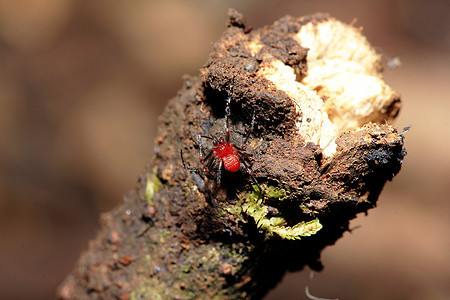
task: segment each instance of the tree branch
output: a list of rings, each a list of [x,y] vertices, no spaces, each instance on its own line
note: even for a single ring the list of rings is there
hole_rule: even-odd
[[[59,288],[58,297],[64,299],[82,298],[163,299],[168,297],[180,299],[207,298],[260,298],[279,281],[287,270],[298,270],[307,265],[316,270],[321,269],[320,254],[323,248],[336,242],[348,228],[349,222],[358,213],[373,208],[385,183],[398,173],[404,156],[403,135],[389,124],[399,112],[400,97],[381,79],[381,57],[371,47],[358,29],[321,14],[301,18],[285,17],[271,25],[253,31],[246,27],[241,14],[230,9],[230,23],[198,77],[186,77],[184,85],[176,97],[171,100],[160,119],[154,157],[135,189],[128,194],[120,207],[102,216],[99,232],[79,261],[75,269]],[[203,169],[199,160],[197,135],[224,137],[226,100],[231,98],[230,121],[232,143],[241,146],[245,139],[249,165],[263,191],[259,191],[247,172],[223,172],[221,189],[215,187],[214,172],[191,171],[184,168],[179,154],[182,148],[185,162],[192,168]],[[255,115],[254,131],[247,140],[246,131]],[[208,138],[203,147],[212,148]]]

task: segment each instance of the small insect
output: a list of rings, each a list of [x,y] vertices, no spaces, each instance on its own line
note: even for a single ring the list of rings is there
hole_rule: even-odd
[[[254,113],[251,123],[251,126],[245,138],[242,146],[240,147],[230,142],[230,131],[229,127],[230,103],[231,99],[229,96],[226,100],[225,117],[226,121],[225,128],[225,137],[215,138],[209,136],[197,135],[197,140],[199,147],[199,158],[200,162],[203,166],[203,168],[194,168],[186,165],[183,157],[182,148],[180,151],[182,162],[185,169],[195,172],[216,173],[217,175],[216,179],[217,187],[220,188],[222,176],[222,167],[229,172],[236,172],[240,170],[242,166],[251,177],[260,190],[261,189],[253,173],[245,159],[246,158],[252,155],[245,151],[247,142],[250,135],[253,131],[255,117]],[[205,156],[203,152],[203,139],[208,139],[212,140],[213,146],[211,150]]]

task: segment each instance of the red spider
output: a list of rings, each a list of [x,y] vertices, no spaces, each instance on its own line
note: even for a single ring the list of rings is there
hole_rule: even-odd
[[[230,103],[231,99],[228,97],[226,101],[225,117],[226,121],[225,129],[226,133],[225,137],[216,138],[208,137],[210,136],[197,135],[197,137],[199,148],[199,156],[200,162],[205,166],[202,168],[194,168],[186,165],[183,157],[182,150],[179,150],[184,168],[191,171],[211,173],[213,171],[217,172],[217,186],[219,189],[221,185],[222,165],[228,172],[236,172],[240,170],[242,164],[246,171],[252,178],[261,191],[259,184],[256,179],[248,164],[244,159],[251,155],[245,151],[245,145],[251,132],[253,132],[254,122],[255,116],[253,115],[251,126],[243,142],[243,146],[239,147],[237,145],[230,143],[229,117],[230,113]],[[202,148],[203,148],[202,138],[211,139],[213,142],[213,146],[206,156],[204,156]]]

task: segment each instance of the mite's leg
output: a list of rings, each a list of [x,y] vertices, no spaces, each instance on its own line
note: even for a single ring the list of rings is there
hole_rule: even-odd
[[[217,174],[217,188],[220,188],[221,184],[222,167],[223,161],[223,160],[220,160],[218,169]]]
[[[230,106],[231,98],[229,97],[227,97],[226,102],[225,114],[226,124],[226,143],[229,143],[230,141],[229,119],[230,113]]]
[[[203,171],[201,170],[203,169],[196,168],[189,166],[186,165],[183,155],[182,149],[180,149],[180,154],[182,162],[184,168],[190,171],[197,172]]]
[[[249,166],[247,162],[243,159],[241,159],[242,162],[246,171],[251,177],[257,186],[260,192],[262,192],[262,190],[252,171]]]
[[[241,149],[244,150],[246,146],[246,144],[251,133],[253,132],[255,120],[255,111],[253,111],[253,114],[250,128],[247,133],[243,143]]]

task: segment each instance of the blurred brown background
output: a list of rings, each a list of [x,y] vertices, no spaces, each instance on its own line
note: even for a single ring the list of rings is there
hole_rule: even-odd
[[[386,81],[403,96],[403,108],[397,122],[398,127],[413,126],[406,136],[407,155],[401,173],[385,187],[377,208],[353,221],[352,226],[362,225],[323,252],[324,270],[309,280],[309,269],[289,275],[265,299],[305,299],[305,284],[315,296],[345,299],[450,299],[450,120],[450,88],[450,5],[448,0],[286,1],[267,0],[263,1],[157,1],[4,0],[0,4],[0,299],[52,299],[57,286],[73,267],[80,253],[94,235],[99,213],[110,209],[121,202],[121,196],[134,186],[137,177],[151,157],[157,118],[168,99],[174,96],[181,85],[182,74],[196,74],[224,29],[229,6],[245,13],[249,25],[256,27],[268,24],[287,14],[299,16],[324,10],[348,24],[355,18],[368,38],[387,58],[400,57],[402,66],[385,71]]]

